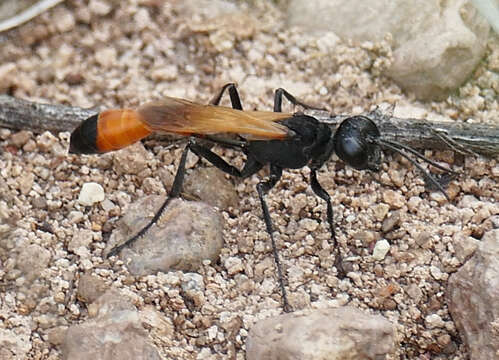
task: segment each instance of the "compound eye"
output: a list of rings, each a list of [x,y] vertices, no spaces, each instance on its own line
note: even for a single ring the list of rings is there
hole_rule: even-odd
[[[348,118],[341,123],[334,136],[335,151],[339,158],[352,167],[359,170],[367,169],[375,171],[379,170],[381,159],[381,150],[379,145],[375,143],[375,139],[379,138],[380,135],[377,126],[369,119],[363,116],[357,116]]]
[[[346,137],[339,137],[339,141],[335,143],[335,147],[336,153],[340,159],[349,165],[357,169],[367,169],[367,161],[368,159],[366,146],[362,142],[362,140],[351,136]]]

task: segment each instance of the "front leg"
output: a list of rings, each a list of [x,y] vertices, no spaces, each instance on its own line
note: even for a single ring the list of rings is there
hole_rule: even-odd
[[[341,254],[339,246],[337,242],[335,229],[333,215],[333,210],[330,196],[326,190],[321,186],[317,179],[316,169],[311,169],[310,180],[312,189],[317,196],[325,201],[327,205],[327,220],[330,227],[331,237],[333,244],[335,255],[335,260],[334,264],[338,272],[338,277],[343,278],[347,275],[343,267]]]

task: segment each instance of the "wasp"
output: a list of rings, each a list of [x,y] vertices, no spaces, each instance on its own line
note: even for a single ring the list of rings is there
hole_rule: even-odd
[[[106,110],[85,120],[71,133],[69,153],[87,154],[100,153],[121,149],[155,132],[172,133],[190,137],[182,154],[172,187],[165,201],[147,225],[134,236],[108,253],[108,257],[118,254],[124,247],[129,246],[148,231],[157,221],[171,200],[180,196],[186,169],[186,161],[189,151],[206,160],[225,173],[240,178],[249,177],[268,165],[270,169],[269,177],[259,182],[256,187],[262,210],[267,232],[270,237],[283,304],[284,311],[290,311],[282,268],[273,234],[273,227],[265,196],[278,182],[284,169],[297,169],[306,166],[310,167],[310,182],[313,192],[327,204],[326,218],[330,229],[332,243],[335,253],[335,266],[340,277],[345,276],[333,220],[333,209],[330,196],[318,181],[317,172],[334,153],[349,166],[359,170],[380,171],[383,148],[398,152],[421,170],[425,178],[448,197],[442,185],[417,162],[409,156],[407,152],[448,173],[456,173],[426,158],[411,148],[399,143],[383,139],[377,126],[370,118],[360,115],[346,118],[334,132],[329,126],[302,112],[282,113],[283,96],[291,103],[307,109],[319,109],[302,102],[282,88],[276,90],[274,96],[274,111],[244,111],[235,83],[224,85],[207,106],[181,99],[167,97],[161,101],[147,103],[136,109]],[[246,155],[247,159],[241,170],[231,165],[210,149],[199,142],[200,138],[219,145],[237,149]],[[232,108],[218,105],[227,90],[230,97]],[[237,138],[226,137],[222,134],[235,134]]]

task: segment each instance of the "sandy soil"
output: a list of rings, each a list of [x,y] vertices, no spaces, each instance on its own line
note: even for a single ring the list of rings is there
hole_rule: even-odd
[[[402,93],[396,85],[379,74],[390,60],[389,43],[355,47],[340,43],[333,54],[321,53],[314,42],[296,30],[285,28],[279,10],[257,1],[252,11],[242,10],[237,16],[220,14],[216,21],[208,20],[205,13],[216,14],[217,7],[206,10],[190,6],[190,2],[133,1],[107,8],[105,3],[73,0],[57,7],[0,39],[0,92],[37,101],[100,108],[135,105],[166,95],[207,102],[220,86],[229,81],[237,81],[245,108],[272,109],[273,90],[281,86],[309,103],[327,107],[337,113],[359,113],[381,104],[396,104],[401,113],[416,114],[421,117],[495,122],[488,114],[498,112],[497,104],[480,95],[479,80],[485,68],[479,68],[468,84],[445,102],[421,103]],[[67,156],[68,133],[35,135],[0,129],[0,210],[2,242],[0,246],[0,322],[5,330],[17,336],[19,352],[28,358],[59,359],[60,336],[66,327],[89,318],[87,308],[74,296],[80,275],[90,273],[134,296],[138,308],[152,304],[176,325],[173,339],[150,335],[164,356],[193,360],[199,354],[217,353],[210,358],[244,358],[244,343],[248,330],[256,320],[281,313],[270,248],[255,191],[258,176],[243,181],[233,180],[241,204],[222,213],[226,219],[225,242],[220,264],[206,265],[199,271],[205,278],[207,306],[200,313],[177,307],[183,301],[177,291],[165,290],[156,276],[131,278],[121,263],[111,263],[100,256],[105,245],[104,235],[130,203],[148,194],[163,193],[170,186],[180,148],[163,148],[147,142],[147,170],[139,175],[119,175],[112,167],[113,154],[101,156]],[[288,272],[290,299],[296,308],[348,303],[371,313],[380,313],[397,325],[398,350],[390,358],[467,359],[467,353],[449,314],[445,296],[446,280],[463,262],[456,257],[455,242],[463,236],[479,239],[491,225],[490,217],[498,212],[497,160],[465,158],[463,176],[450,184],[451,204],[438,194],[425,192],[422,178],[404,159],[389,156],[381,174],[375,175],[346,168],[340,161],[331,161],[321,170],[319,180],[332,196],[342,252],[351,260],[352,277],[341,281],[332,273],[324,204],[316,199],[307,183],[308,169],[288,171],[268,197],[284,265]],[[75,202],[82,184],[91,181],[103,184],[108,199],[118,206],[111,212],[99,206],[84,208]],[[78,231],[91,230],[93,238],[85,255],[68,251],[68,243]],[[50,256],[34,259],[31,271],[18,263],[21,250],[34,245]],[[390,254],[382,261],[374,261],[370,256],[374,242],[383,236],[391,242]],[[246,283],[221,265],[229,256],[242,258]],[[242,327],[236,335],[228,338],[220,325],[234,318],[241,319]],[[426,155],[460,168],[454,154],[426,151]],[[240,167],[244,160],[235,151],[219,149],[219,153]],[[82,213],[76,220],[67,215],[74,210]],[[386,224],[391,215],[399,218],[394,225]],[[492,43],[487,56],[498,54]],[[383,226],[393,227],[382,235]],[[159,181],[159,186],[142,186]],[[435,314],[443,321],[434,323]]]

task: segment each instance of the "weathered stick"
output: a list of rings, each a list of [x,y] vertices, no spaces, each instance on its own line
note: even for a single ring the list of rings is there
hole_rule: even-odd
[[[365,115],[376,123],[384,139],[397,141],[414,148],[420,148],[440,150],[450,150],[473,153],[479,154],[492,157],[499,155],[499,126],[474,123],[452,122],[431,122],[420,119],[405,119],[388,116],[377,111]],[[340,115],[318,116],[314,115],[318,120],[335,126],[349,116],[347,115]]]
[[[499,156],[499,127],[482,124],[472,124],[457,122],[431,122],[415,119],[402,119],[389,116],[378,111],[374,111],[366,115],[376,122],[384,138],[388,140],[394,140],[415,148],[421,148],[443,150],[456,150],[467,151],[489,156]],[[74,107],[58,105],[41,104],[19,99],[5,95],[0,95],[0,126],[20,130],[24,129],[35,132],[50,131],[55,132],[70,131],[87,118],[94,115],[97,111]],[[314,115],[317,119],[334,127],[349,115],[326,115],[323,111]]]
[[[0,127],[9,128],[19,130],[30,130],[36,133],[47,131],[57,132],[70,131],[85,119],[95,114],[95,110],[84,109],[77,107],[36,103],[20,99],[5,95],[0,95]]]

